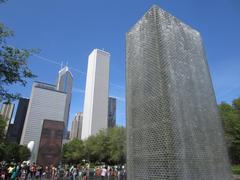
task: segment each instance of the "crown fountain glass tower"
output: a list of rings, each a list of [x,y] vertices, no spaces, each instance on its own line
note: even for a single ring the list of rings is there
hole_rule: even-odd
[[[224,138],[222,124],[219,116],[213,88],[201,37],[198,31],[185,24],[173,16],[157,6],[153,6],[130,30],[126,35],[126,75],[127,129],[127,156],[128,180],[162,179],[183,180],[227,180],[232,179]]]

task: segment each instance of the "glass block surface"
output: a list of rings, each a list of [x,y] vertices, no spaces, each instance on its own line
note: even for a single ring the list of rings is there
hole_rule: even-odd
[[[153,6],[130,30],[126,35],[126,101],[127,123],[127,156],[128,180],[204,180],[228,180],[232,179],[224,138],[222,125],[219,116],[214,92],[201,38],[200,33],[157,6]]]

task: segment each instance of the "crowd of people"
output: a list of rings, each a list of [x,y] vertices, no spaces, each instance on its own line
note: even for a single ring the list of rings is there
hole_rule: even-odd
[[[17,163],[8,163],[4,162],[0,162],[0,175],[1,173],[0,180],[16,180],[39,179],[47,179],[58,180],[62,179],[71,180],[95,180],[99,179],[104,180],[126,180],[126,171],[124,166],[104,166],[106,165],[96,167],[90,169],[88,165],[83,166],[79,165],[65,165],[63,166],[59,165],[58,167],[50,166],[43,167],[34,163],[30,164],[29,162]]]

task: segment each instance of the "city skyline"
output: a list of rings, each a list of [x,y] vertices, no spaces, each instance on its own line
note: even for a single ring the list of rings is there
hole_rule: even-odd
[[[231,102],[231,100],[240,96],[240,72],[238,71],[240,54],[237,48],[240,40],[237,35],[240,30],[239,16],[239,4],[234,0],[230,2],[225,0],[217,3],[205,1],[197,2],[184,2],[173,1],[169,3],[165,1],[129,1],[114,2],[108,1],[104,3],[88,1],[78,2],[64,2],[50,1],[33,2],[26,0],[21,2],[12,0],[0,5],[1,12],[0,17],[2,22],[11,29],[15,31],[15,36],[9,40],[9,44],[22,48],[37,48],[41,49],[41,53],[30,58],[29,65],[38,78],[28,81],[27,87],[14,86],[10,86],[11,90],[21,93],[23,97],[30,97],[31,88],[33,81],[42,81],[51,84],[55,84],[56,80],[56,72],[60,69],[62,61],[67,62],[74,76],[73,93],[70,114],[69,127],[76,112],[83,111],[83,104],[87,64],[87,56],[93,48],[105,49],[111,53],[112,59],[110,66],[110,87],[109,96],[115,96],[117,99],[117,125],[125,125],[125,113],[124,56],[124,34],[141,16],[152,4],[158,4],[166,10],[171,12],[185,22],[200,31],[203,37],[207,56],[218,103],[222,101]],[[93,8],[94,13],[89,13],[89,7]],[[39,11],[42,7],[46,11]]]

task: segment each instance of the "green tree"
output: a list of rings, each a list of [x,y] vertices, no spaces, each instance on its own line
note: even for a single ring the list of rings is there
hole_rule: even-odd
[[[28,67],[27,62],[28,58],[33,54],[39,52],[35,49],[20,49],[12,46],[7,43],[7,39],[14,36],[14,32],[5,26],[0,22],[0,102],[5,101],[11,101],[16,99],[21,95],[18,93],[14,93],[9,90],[11,85],[18,84],[25,86],[28,78],[32,78],[36,77]],[[12,161],[13,159],[18,162],[18,161],[27,160],[30,155],[29,149],[25,146],[20,145],[12,143],[7,143],[4,138],[5,134],[6,121],[0,115],[0,160]],[[5,2],[8,0],[0,0],[0,4]]]
[[[223,125],[225,133],[225,138],[229,154],[231,161],[233,164],[237,164],[240,163],[240,113],[238,108],[239,106],[238,105],[239,99],[237,99],[233,101],[233,105],[232,105],[225,103],[221,103],[219,106],[219,110],[221,118],[223,122]]]
[[[5,160],[9,162],[14,161],[18,161],[18,153],[19,145],[15,143],[6,143],[5,152]]]
[[[126,153],[126,137],[125,128],[121,127],[117,127],[115,128],[110,128],[106,130],[103,130],[98,133],[94,136],[90,136],[84,143],[85,145],[86,159],[91,162],[96,163],[101,163],[103,162],[107,164],[123,164],[125,163]]]
[[[14,47],[7,44],[7,38],[13,36],[13,31],[10,30],[1,23],[0,24],[0,102],[4,100],[8,101],[13,100],[19,97],[19,93],[11,93],[8,88],[10,85],[15,84],[20,84],[24,86],[26,85],[28,77],[29,78],[31,78],[36,77],[35,76],[28,67],[27,65],[27,61],[30,55],[37,52],[36,50],[32,49],[19,49]]]
[[[1,143],[0,146],[0,161],[3,160],[10,162],[14,161],[16,162],[20,162],[26,160],[30,157],[30,151],[26,146],[15,144],[17,143]]]
[[[102,130],[94,136],[91,136],[83,142],[81,140],[75,139],[71,141],[63,146],[63,161],[67,163],[72,163],[76,164],[82,162],[83,158],[89,162],[97,164],[102,163],[111,164],[109,165],[121,164],[125,164],[126,160],[126,131],[124,127],[116,127],[114,128],[110,128],[106,130]]]
[[[121,127],[114,127],[116,128],[112,128],[108,129],[109,143],[108,142],[109,156],[109,164],[124,164],[126,161],[126,132],[125,128]]]
[[[20,145],[19,144],[18,151],[18,158],[16,158],[20,161],[28,160],[31,154],[30,150],[26,147],[28,146]]]
[[[88,161],[96,163],[105,162],[107,161],[109,156],[107,155],[109,154],[108,147],[108,139],[106,131],[104,131],[102,130],[94,136],[91,136],[84,142],[85,146],[86,158]]]
[[[6,122],[2,116],[0,114],[0,143],[3,143],[4,141],[5,136],[5,132]]]
[[[98,149],[97,142],[97,138],[95,136],[91,136],[89,137],[88,138],[88,139],[84,141],[85,155],[85,159],[90,162],[97,162],[99,158]]]
[[[72,164],[76,164],[81,163],[84,158],[84,146],[82,140],[77,139],[73,139],[73,140],[66,144],[64,144],[63,149],[63,162]]]
[[[11,93],[8,89],[10,85],[15,84],[20,84],[24,86],[26,85],[28,77],[29,78],[31,78],[36,77],[35,76],[28,67],[27,65],[27,61],[30,55],[35,53],[38,51],[35,49],[20,49],[12,46],[7,43],[7,39],[14,36],[14,32],[8,28],[2,23],[0,21],[0,102],[4,100],[10,101],[15,99],[19,97],[19,93]],[[0,0],[0,4],[5,2],[8,0]]]
[[[240,98],[236,98],[238,99],[233,100],[233,106],[235,110],[237,110],[240,115]]]
[[[0,161],[5,160],[6,154],[6,145],[4,143],[0,143]]]
[[[97,133],[95,142],[96,142],[97,153],[98,155],[98,160],[99,162],[103,162],[107,163],[109,158],[109,137],[106,131],[102,130],[98,133]]]

